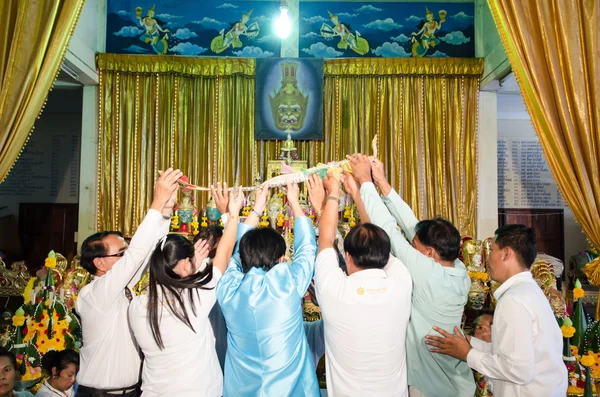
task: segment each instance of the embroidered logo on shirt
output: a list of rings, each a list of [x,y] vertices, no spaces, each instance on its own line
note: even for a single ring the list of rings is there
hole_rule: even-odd
[[[358,287],[356,291],[358,295],[362,296],[364,293],[365,292],[363,288],[362,287]]]

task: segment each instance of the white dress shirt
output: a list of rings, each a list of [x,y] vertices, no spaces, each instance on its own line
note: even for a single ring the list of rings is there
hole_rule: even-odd
[[[92,282],[81,289],[76,304],[76,310],[81,316],[83,345],[80,351],[80,369],[76,379],[79,385],[100,389],[108,389],[125,388],[139,383],[141,360],[137,346],[129,328],[127,315],[129,301],[125,294],[125,287],[142,273],[138,272],[159,240],[168,233],[170,222],[162,219],[162,213],[151,209],[137,230],[124,254],[105,275],[95,278]]]
[[[408,396],[406,358],[406,330],[410,314],[412,286],[411,276],[401,261],[393,257],[384,269],[373,269],[361,270],[347,277],[340,268],[336,252],[333,248],[324,250],[316,257],[315,278],[316,295],[323,315],[325,339],[327,390],[329,396],[358,396],[362,397],[377,396]]]
[[[73,396],[73,386],[64,392],[58,390],[50,385],[48,381],[46,380],[39,389],[36,393],[36,397],[69,397]]]
[[[562,358],[563,340],[561,331],[547,299],[529,271],[525,271],[512,276],[499,287],[494,294],[498,302],[496,307],[492,329],[492,343],[487,343],[475,338],[471,338],[472,349],[467,356],[467,364],[490,380],[494,397],[565,397],[568,385],[567,370]]]
[[[135,296],[131,303],[129,317],[132,330],[138,343],[144,354],[144,364],[142,372],[142,397],[174,396],[181,397],[218,397],[222,396],[223,376],[215,348],[215,339],[208,315],[216,301],[216,285],[221,276],[219,269],[213,267],[213,279],[204,287],[212,289],[193,289],[192,292],[198,294],[194,298],[194,313],[186,291],[182,295],[193,330],[173,315],[165,302],[159,312],[159,327],[164,348],[160,349],[153,336],[148,319],[148,295]]]

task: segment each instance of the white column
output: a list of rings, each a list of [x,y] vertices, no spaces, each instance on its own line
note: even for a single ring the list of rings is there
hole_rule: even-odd
[[[97,105],[98,86],[84,86],[83,91],[82,124],[80,169],[79,204],[79,211],[77,240],[78,250],[80,250],[83,240],[97,231],[96,220],[97,178],[98,172],[97,166],[98,154],[98,138],[97,134],[98,122],[98,103]]]
[[[299,57],[299,0],[286,0],[287,6],[289,7],[288,14],[292,27],[290,34],[287,38],[281,40],[281,47],[280,56],[283,58],[295,58]]]
[[[497,169],[498,165],[497,156],[497,96],[495,92],[479,92],[478,146],[477,160],[478,170],[478,176],[477,180],[478,186],[477,219],[477,239],[482,240],[488,237],[492,237],[498,226],[498,173]]]

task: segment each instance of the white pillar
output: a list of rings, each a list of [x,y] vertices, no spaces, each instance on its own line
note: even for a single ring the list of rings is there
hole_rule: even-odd
[[[98,138],[97,134],[98,122],[98,86],[84,86],[83,91],[82,124],[80,169],[79,204],[79,211],[77,239],[78,251],[80,250],[83,240],[97,231],[96,220],[97,180],[98,171],[97,167],[98,153]]]
[[[288,0],[286,1],[288,8],[288,14],[292,28],[289,36],[285,39],[281,39],[281,45],[280,56],[283,58],[295,58],[299,57],[299,0]]]
[[[477,219],[477,239],[482,240],[488,237],[492,237],[498,226],[498,173],[497,169],[498,165],[497,156],[497,94],[494,92],[479,92],[478,146],[477,160],[478,170],[478,176],[477,180],[478,186]]]

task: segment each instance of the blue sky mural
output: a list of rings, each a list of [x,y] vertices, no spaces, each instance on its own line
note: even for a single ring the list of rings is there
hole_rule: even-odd
[[[301,57],[333,58],[344,57],[474,57],[474,3],[451,3],[403,2],[399,3],[379,2],[362,3],[354,2],[300,2],[300,30],[299,51]]]
[[[107,30],[106,53],[125,53],[155,55],[160,54],[194,56],[279,57],[281,41],[273,32],[272,19],[280,14],[279,2],[253,1],[175,0],[108,0],[107,13]]]

